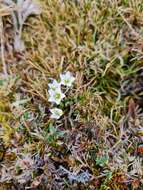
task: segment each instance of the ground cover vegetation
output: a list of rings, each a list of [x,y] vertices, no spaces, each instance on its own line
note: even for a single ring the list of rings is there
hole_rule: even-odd
[[[37,2],[30,0],[0,0],[0,190],[21,190],[25,189],[52,190],[139,190],[143,190],[143,65],[143,0],[42,0]]]

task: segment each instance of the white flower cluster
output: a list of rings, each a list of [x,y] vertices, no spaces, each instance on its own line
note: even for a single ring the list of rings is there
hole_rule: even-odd
[[[50,83],[48,84],[49,88],[48,93],[49,93],[49,97],[48,101],[52,103],[54,103],[58,105],[59,105],[64,98],[65,98],[65,94],[62,92],[61,87],[63,85],[69,87],[71,87],[73,82],[74,82],[75,79],[69,71],[63,74],[60,74],[60,82],[56,81],[58,80],[53,79],[52,83]],[[52,113],[51,118],[55,119],[59,119],[63,114],[63,111],[61,109],[57,108],[52,108],[54,109],[50,109],[51,113]]]

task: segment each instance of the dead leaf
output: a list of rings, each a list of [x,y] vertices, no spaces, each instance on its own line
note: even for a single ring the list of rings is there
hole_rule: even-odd
[[[128,109],[128,115],[133,118],[135,118],[135,110],[136,106],[134,100],[132,98],[129,100]]]
[[[31,185],[31,188],[35,188],[40,185],[41,181],[42,181],[43,175],[36,177],[33,181]]]

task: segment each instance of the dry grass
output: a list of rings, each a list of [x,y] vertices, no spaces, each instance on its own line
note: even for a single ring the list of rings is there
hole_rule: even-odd
[[[0,8],[0,13],[3,23],[3,30],[1,32],[1,39],[0,112],[0,135],[1,141],[0,146],[1,184],[0,189],[24,189],[28,188],[39,189],[70,189],[125,190],[136,189],[141,190],[143,187],[143,149],[142,145],[143,141],[143,114],[142,110],[143,106],[142,102],[143,74],[142,68],[143,50],[143,23],[142,19],[143,13],[143,4],[142,0],[112,0],[90,0],[74,0],[70,1],[54,0],[44,0],[40,2],[42,9],[42,15],[29,18],[26,23],[22,33],[26,48],[25,52],[15,52],[12,47],[13,37],[13,31],[11,18]],[[64,111],[64,115],[60,120],[56,121],[51,120],[49,111],[50,105],[48,102],[48,86],[49,78],[59,78],[59,74],[65,71],[71,71],[76,78],[74,86],[68,93],[61,106]],[[14,101],[20,101],[21,105],[17,107],[12,106]],[[17,166],[22,165],[24,170]]]

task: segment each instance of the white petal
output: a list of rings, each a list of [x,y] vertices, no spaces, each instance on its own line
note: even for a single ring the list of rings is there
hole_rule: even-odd
[[[50,96],[48,100],[50,102],[55,102],[55,98],[52,96]]]
[[[60,74],[60,75],[61,80],[62,82],[65,77],[65,75],[64,74]]]
[[[59,89],[60,91],[61,84],[59,83],[55,80],[53,80],[53,82],[48,84],[48,86],[52,89],[50,90],[55,90]]]
[[[51,118],[58,119],[62,116],[63,112],[62,110],[57,108],[52,108],[54,109],[50,109],[51,113],[52,113]]]
[[[68,77],[70,77],[72,75],[71,72],[67,71],[65,75]]]
[[[72,83],[75,81],[75,77],[72,76],[71,79]]]
[[[62,92],[60,88],[55,89],[57,90],[49,89],[48,92],[50,95],[54,95],[58,93],[61,94],[62,94]]]
[[[58,106],[61,102],[61,99],[55,99],[55,102]]]
[[[65,94],[63,93],[61,93],[61,99],[65,98]]]
[[[58,105],[61,103],[61,99],[55,99],[55,97],[54,96],[50,96],[48,100],[49,102],[56,103]]]
[[[61,117],[54,114],[52,114],[51,117],[53,119],[59,119]]]
[[[55,91],[54,91],[50,89],[51,90],[48,90],[49,95],[52,96],[55,94]]]

